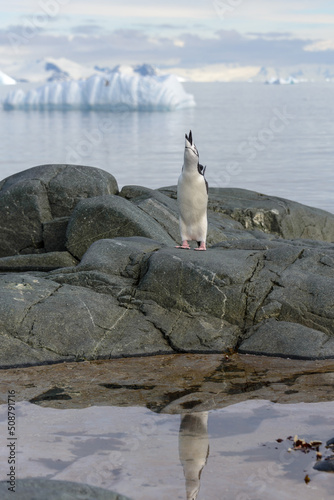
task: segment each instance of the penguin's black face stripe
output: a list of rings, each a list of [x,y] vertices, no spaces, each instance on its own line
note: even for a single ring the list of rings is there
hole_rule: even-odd
[[[190,149],[195,154],[199,157],[198,151],[197,150],[195,146],[195,144],[193,147],[185,146],[185,149]]]

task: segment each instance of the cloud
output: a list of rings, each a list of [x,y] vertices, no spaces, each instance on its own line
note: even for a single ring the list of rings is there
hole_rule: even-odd
[[[212,17],[213,8],[211,8],[211,2],[207,2],[202,0],[192,0],[190,6],[188,1],[182,0],[170,0],[167,2],[159,2],[155,0],[141,0],[141,2],[134,0],[127,0],[122,2],[109,0],[96,0],[93,2],[90,0],[61,0],[54,0],[54,2],[59,2],[62,12],[74,16],[83,14],[90,16],[101,16],[103,19],[109,17],[110,19],[118,17],[123,18],[143,18],[147,19],[154,18],[159,18],[163,20],[167,18],[174,19],[180,18],[187,19],[200,19]],[[43,3],[47,3],[47,0],[39,0]],[[60,5],[64,2],[64,6]]]
[[[334,40],[319,40],[321,41],[317,41],[305,46],[304,49],[305,51],[312,52],[313,52],[334,51]]]
[[[75,26],[71,28],[71,32],[75,34],[81,34],[86,36],[99,34],[105,30],[100,26],[100,25],[92,23],[93,24],[87,24]]]
[[[334,64],[334,54],[328,53],[324,54],[306,52],[305,49],[313,41],[295,38],[268,39],[263,37],[249,37],[242,35],[234,30],[221,30],[212,38],[204,38],[191,34],[186,34],[180,38],[184,41],[184,45],[179,54],[180,58],[180,65],[184,67],[193,67],[204,63],[209,64],[226,63],[224,64],[239,63],[240,65],[283,66],[302,64]]]
[[[261,38],[269,40],[276,39],[283,39],[283,38],[287,39],[291,38],[295,38],[295,35],[291,32],[267,32],[263,33],[259,32],[249,32],[245,34],[250,37],[257,38]]]
[[[157,24],[149,23],[136,23],[136,26],[141,29],[157,29],[171,31],[177,29],[181,29],[186,30],[187,28],[188,27],[184,24],[179,25],[166,23]]]
[[[236,64],[244,66],[272,66],[276,67],[303,64],[334,64],[334,42],[330,40],[318,41],[290,36],[289,32],[278,33],[274,32],[263,33],[252,32],[245,35],[235,30],[219,30],[207,36],[186,32],[175,35],[151,34],[139,29],[118,29],[108,32],[105,27],[92,20],[89,24],[78,23],[66,34],[58,35],[38,27],[29,30],[25,25],[15,25],[6,30],[0,30],[0,54],[4,46],[8,48],[8,58],[15,56],[16,60],[29,58],[34,59],[51,56],[57,58],[65,56],[81,64],[93,66],[96,64],[110,67],[119,63],[130,64],[147,62],[163,68],[174,66],[185,68],[199,68],[205,66],[223,64],[227,65]]]

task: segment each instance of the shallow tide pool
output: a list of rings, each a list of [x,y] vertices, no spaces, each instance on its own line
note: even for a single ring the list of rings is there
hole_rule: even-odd
[[[7,391],[15,391],[17,478],[37,477],[78,482],[101,487],[127,496],[134,500],[196,499],[209,500],[330,499],[334,484],[334,474],[313,469],[317,459],[316,448],[307,451],[293,449],[295,435],[309,442],[317,440],[322,442],[318,447],[323,460],[333,454],[325,443],[334,437],[334,404],[332,400],[334,361],[299,361],[250,356],[188,355],[174,355],[139,358],[3,370],[0,388],[0,423],[1,429],[0,480],[5,480],[8,471],[7,422]]]

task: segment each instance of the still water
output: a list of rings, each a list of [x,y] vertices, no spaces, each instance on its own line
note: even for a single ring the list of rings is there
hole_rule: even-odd
[[[289,500],[293,499],[318,500],[330,498],[333,485],[333,474],[313,470],[316,452],[287,451],[293,444],[287,438],[293,430],[306,439],[319,439],[325,441],[333,430],[333,419],[334,403],[282,405],[263,400],[239,403],[220,410],[180,415],[158,415],[146,409],[137,407],[92,407],[79,410],[60,410],[39,407],[29,403],[20,403],[17,407],[19,423],[19,446],[18,465],[19,477],[43,477],[55,480],[73,481],[101,487],[125,495],[134,500],[269,500]],[[6,464],[5,447],[1,447],[1,480],[5,480]],[[303,481],[307,473],[310,478],[309,486]],[[0,408],[2,419],[6,409]],[[276,439],[284,439],[281,444]]]
[[[143,185],[153,188],[176,184],[183,160],[184,134],[191,129],[200,154],[200,162],[207,166],[207,179],[211,187],[238,187],[287,198],[334,212],[332,189],[334,178],[334,84],[267,85],[257,84],[191,83],[184,84],[186,91],[194,94],[197,107],[171,112],[132,112],[114,113],[74,111],[0,111],[0,177],[3,178],[21,170],[45,163],[71,163],[88,165],[105,169],[115,176],[120,186],[131,184]],[[0,90],[0,100],[9,92],[3,86]]]
[[[6,403],[8,391],[15,392],[17,478],[46,478],[57,481],[69,481],[96,486],[125,495],[133,500],[309,500],[330,498],[333,490],[334,474],[313,469],[317,462],[316,449],[293,450],[295,435],[309,443],[318,439],[323,464],[327,457],[333,456],[333,449],[326,448],[326,442],[334,438],[333,360],[307,361],[236,355],[232,356],[181,354],[103,361],[62,364],[3,370],[0,386],[0,403]],[[0,404],[0,480],[5,480],[8,469],[7,404]]]

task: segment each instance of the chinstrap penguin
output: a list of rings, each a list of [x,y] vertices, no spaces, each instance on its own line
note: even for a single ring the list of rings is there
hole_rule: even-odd
[[[182,244],[175,248],[190,249],[188,241],[193,240],[197,242],[198,246],[195,250],[206,250],[207,222],[208,184],[204,176],[206,168],[199,164],[199,156],[198,151],[192,139],[192,133],[190,130],[189,136],[185,135],[185,141],[184,162],[181,174],[178,180],[177,195],[179,210],[179,221]]]

